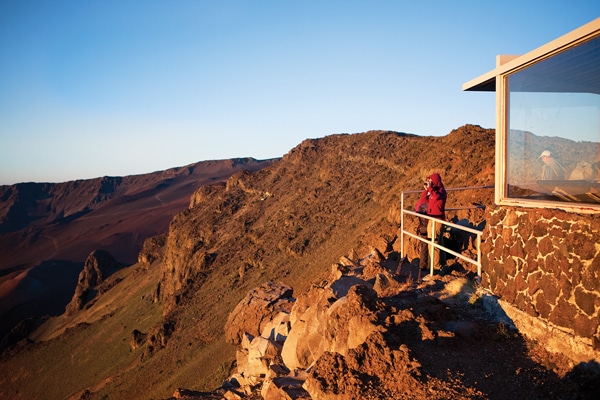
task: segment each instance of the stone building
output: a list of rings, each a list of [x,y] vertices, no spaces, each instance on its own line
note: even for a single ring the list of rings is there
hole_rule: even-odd
[[[482,248],[482,286],[496,295],[505,312],[522,332],[545,343],[552,349],[568,354],[577,362],[600,361],[600,58],[600,18],[521,56],[497,56],[496,68],[464,84],[464,91],[496,91],[496,140],[495,205],[487,208]]]

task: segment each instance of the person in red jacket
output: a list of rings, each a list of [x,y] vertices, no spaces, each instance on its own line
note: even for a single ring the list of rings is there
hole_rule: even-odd
[[[428,178],[426,182],[420,198],[416,205],[415,210],[422,213],[426,210],[427,215],[438,219],[445,220],[445,209],[447,193],[442,182],[441,176],[437,173],[433,173]],[[420,258],[419,267],[424,270],[429,270],[429,245],[421,241]],[[443,273],[445,269],[445,252],[435,249],[434,254],[434,267],[438,269]],[[443,235],[444,225],[436,222],[434,235],[436,243],[443,245]],[[431,222],[429,222],[428,235],[430,238],[431,230]]]

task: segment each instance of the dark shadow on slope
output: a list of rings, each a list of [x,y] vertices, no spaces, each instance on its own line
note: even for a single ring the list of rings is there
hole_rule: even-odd
[[[412,355],[421,364],[421,381],[436,386],[435,382],[442,382],[451,389],[457,381],[471,389],[466,393],[462,393],[465,399],[477,398],[495,400],[513,400],[517,398],[538,399],[596,399],[600,389],[600,365],[594,362],[579,365],[563,376],[559,375],[560,369],[552,360],[558,361],[558,356],[547,353],[542,349],[532,353],[535,344],[523,337],[514,327],[508,316],[490,312],[483,302],[450,304],[433,295],[442,282],[437,276],[429,287],[415,291],[404,292],[397,296],[384,299],[387,305],[399,310],[406,310],[414,315],[414,319],[405,320],[388,331],[388,340],[399,346],[403,344],[409,347]],[[540,358],[540,351],[545,354],[545,358]]]
[[[42,319],[48,316],[57,316],[62,314],[73,295],[77,282],[78,276],[84,264],[61,260],[52,260],[43,262],[29,270],[26,275],[6,298],[0,299],[0,338],[5,338],[21,321]]]

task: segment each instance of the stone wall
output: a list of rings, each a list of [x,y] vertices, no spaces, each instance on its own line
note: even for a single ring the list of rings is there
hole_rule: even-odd
[[[507,303],[520,310],[519,314],[528,316],[543,322],[547,331],[557,331],[584,344],[596,358],[600,349],[600,215],[569,213],[554,209],[535,209],[516,207],[488,207],[486,214],[487,223],[482,239],[482,286],[495,294],[502,302]]]

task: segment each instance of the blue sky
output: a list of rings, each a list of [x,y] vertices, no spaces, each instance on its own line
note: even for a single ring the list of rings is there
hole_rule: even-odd
[[[524,54],[600,16],[600,4],[597,0],[541,1],[385,1],[381,0],[355,1],[260,1],[200,0],[194,1],[0,0],[0,185],[21,182],[57,182],[106,176],[120,176],[151,172],[201,161],[249,156],[262,159],[282,156],[306,138],[379,129],[439,136],[468,123],[495,128],[495,94],[461,91],[462,84],[494,68],[496,54]]]

